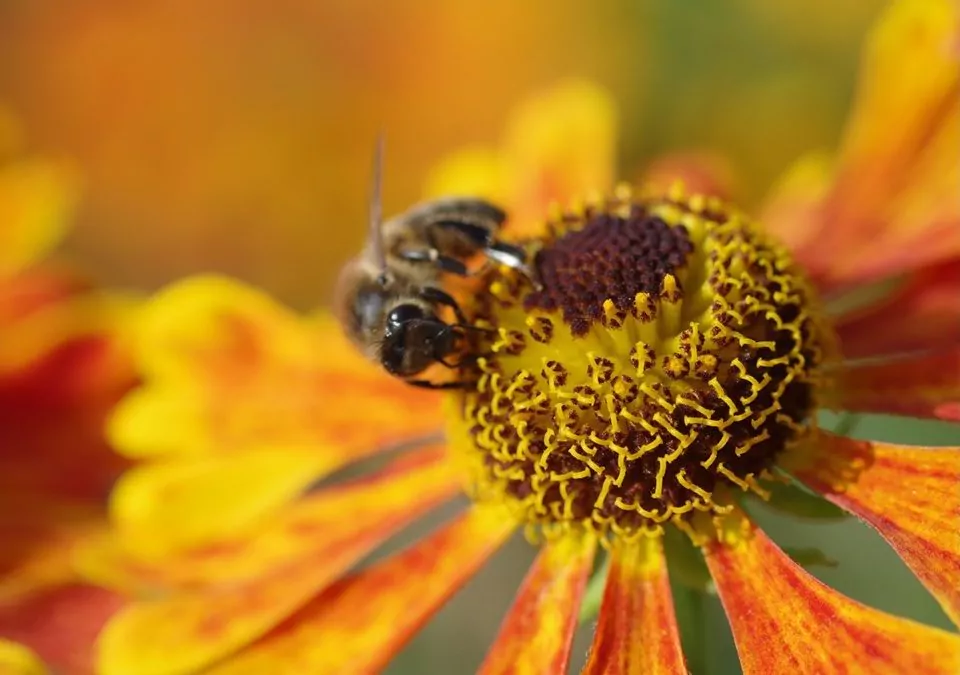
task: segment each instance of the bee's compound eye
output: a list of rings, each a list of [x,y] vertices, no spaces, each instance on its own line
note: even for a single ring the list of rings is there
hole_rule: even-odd
[[[415,304],[402,304],[391,309],[387,316],[381,352],[381,360],[384,367],[388,372],[405,377],[416,375],[424,370],[450,349],[450,343],[453,337],[446,324],[438,320],[432,312]]]
[[[402,328],[409,323],[427,318],[427,314],[422,307],[414,304],[402,304],[395,307],[388,313],[386,321],[386,331],[388,334],[396,331]]]

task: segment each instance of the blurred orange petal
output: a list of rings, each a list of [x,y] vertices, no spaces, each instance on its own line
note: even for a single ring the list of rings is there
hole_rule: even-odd
[[[4,675],[48,675],[49,671],[36,654],[24,646],[11,641],[0,639],[0,672]]]
[[[4,490],[0,495],[0,606],[9,606],[41,590],[76,579],[76,572],[72,565],[72,554],[76,546],[89,538],[101,535],[108,527],[101,504],[97,502],[66,500],[58,495],[41,492]]]
[[[90,579],[105,584],[118,583],[120,588],[137,588],[136,584],[187,587],[243,582],[295,564],[352,540],[356,532],[369,528],[375,530],[395,528],[453,496],[459,488],[458,477],[439,448],[424,448],[394,462],[375,474],[308,494],[274,514],[255,520],[231,535],[209,540],[202,544],[153,559],[129,555],[126,539],[103,539],[91,542],[78,553],[78,565]]]
[[[233,453],[268,447],[319,446],[346,462],[402,441],[405,437],[426,435],[438,427],[438,396],[406,386],[365,361],[343,337],[332,319],[312,321],[301,319],[257,290],[224,278],[196,277],[177,283],[156,296],[145,308],[138,340],[140,363],[146,375],[146,385],[121,403],[111,425],[112,438],[123,453],[135,457]]]
[[[26,646],[53,669],[71,675],[93,675],[93,646],[97,635],[104,624],[125,603],[122,597],[109,591],[91,586],[72,584],[49,589],[33,596],[24,602],[0,608],[0,636]]]
[[[814,269],[814,276],[825,277],[833,284],[847,284],[890,275],[960,255],[960,195],[956,188],[960,175],[960,159],[956,150],[960,141],[960,72],[954,47],[958,33],[958,6],[951,0],[902,0],[889,4],[868,39],[863,55],[857,95],[837,164],[836,179],[820,213],[819,233],[809,244],[831,252],[826,268]]]
[[[336,583],[309,604],[255,644],[212,671],[210,675],[240,675],[320,673],[378,673],[410,638],[476,571],[515,529],[515,523],[503,514],[474,508],[440,530],[401,553]]]
[[[766,675],[770,673],[815,673],[825,675],[858,672],[868,673],[955,674],[960,666],[960,637],[867,607],[831,589],[809,574],[781,551],[762,531],[732,515],[727,525],[732,528],[706,548],[706,560],[732,629],[744,675]]]
[[[840,397],[837,404],[844,410],[893,414],[925,418],[936,418],[960,421],[960,346],[950,350],[881,362],[845,366],[841,373]]]
[[[104,438],[103,425],[109,410],[133,383],[131,365],[123,348],[113,336],[106,334],[66,338],[45,354],[15,370],[0,374],[0,444],[4,449],[0,456],[0,490],[8,493],[32,490],[45,493],[56,492],[62,498],[93,499],[102,504],[108,488],[127,463],[112,452]]]
[[[77,195],[76,178],[66,166],[58,163],[40,160],[15,161],[0,168],[0,277],[8,276],[26,267],[39,258],[58,242],[65,232]]]
[[[612,559],[596,630],[588,661],[583,673],[591,675],[684,675],[688,672],[682,650],[661,541],[655,538],[644,538],[634,543],[626,543],[614,548],[611,553]]]
[[[703,152],[692,152],[679,152],[658,157],[647,166],[640,177],[639,184],[658,192],[665,193],[678,181],[682,184],[686,193],[706,195],[727,199],[731,196],[735,180],[733,167],[720,155]]]
[[[930,350],[953,346],[960,343],[960,258],[943,264],[926,268],[911,275],[905,283],[879,302],[838,318],[835,325],[845,358],[852,359],[922,350]]]
[[[960,448],[900,446],[851,439],[824,434],[822,442],[811,447],[791,470],[796,477],[837,505],[858,516],[877,530],[891,545],[937,599],[954,622],[960,625]]]
[[[565,203],[575,197],[612,188],[616,165],[616,108],[609,93],[593,83],[578,79],[569,79],[539,91],[523,101],[512,111],[504,137],[497,150],[477,148],[468,149],[442,162],[427,181],[426,196],[435,197],[453,194],[479,194],[500,203],[509,213],[509,232],[516,238],[537,232],[544,220],[549,204],[553,202]]]
[[[828,193],[833,175],[831,159],[824,153],[811,153],[795,161],[771,189],[761,210],[761,224],[794,252],[798,262],[805,268],[818,269],[826,263],[819,258],[828,258],[832,253],[829,249],[813,245],[822,225],[820,209],[823,200]]]
[[[568,536],[545,544],[524,581],[479,672],[485,675],[494,675],[502,673],[566,673],[580,602],[592,567],[596,546],[595,540],[589,537]]]
[[[0,279],[0,323],[6,325],[67,300],[94,290],[95,286],[91,279],[77,270],[65,265],[59,265],[45,259],[42,264],[32,266],[23,270],[12,276]]]
[[[455,492],[456,486],[443,458],[433,454],[417,462],[403,461],[380,476],[307,499],[261,533],[201,550],[184,562],[183,575],[223,585],[129,606],[112,620],[101,634],[98,665],[104,675],[181,675],[208,666],[265,634],[307,603],[366,554],[399,529]]]

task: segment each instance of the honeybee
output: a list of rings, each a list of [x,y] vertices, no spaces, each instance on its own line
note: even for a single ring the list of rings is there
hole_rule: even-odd
[[[360,254],[346,264],[340,274],[335,295],[335,309],[347,336],[371,360],[411,385],[435,389],[462,387],[459,381],[436,382],[416,377],[436,363],[457,370],[473,356],[467,353],[470,332],[485,330],[470,324],[456,301],[443,287],[443,276],[447,274],[468,277],[479,273],[468,268],[467,261],[478,255],[486,256],[487,264],[498,264],[513,268],[533,279],[524,249],[497,239],[495,235],[506,219],[504,211],[489,202],[474,198],[447,198],[423,203],[394,218],[381,223],[381,185],[383,142],[380,138],[375,155],[367,240]],[[457,322],[449,324],[441,318],[442,313],[452,314]]]

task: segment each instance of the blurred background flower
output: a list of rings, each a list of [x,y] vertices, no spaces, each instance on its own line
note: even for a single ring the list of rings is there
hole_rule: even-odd
[[[670,150],[693,150],[737,158],[737,199],[755,199],[790,158],[809,148],[834,146],[849,97],[857,43],[880,0],[848,3],[742,0],[692,5],[661,0],[612,0],[598,5],[540,0],[519,4],[503,0],[474,5],[436,0],[420,3],[286,0],[269,4],[248,0],[140,2],[134,5],[98,0],[79,3],[13,1],[0,5],[0,99],[12,103],[35,147],[76,157],[89,188],[70,244],[118,282],[155,286],[183,273],[214,268],[251,280],[301,307],[325,298],[340,262],[361,240],[372,139],[383,128],[389,140],[385,189],[388,210],[399,210],[419,196],[424,171],[451,148],[497,141],[508,109],[529,90],[568,76],[591,78],[613,92],[624,124],[619,156],[625,168]]]
[[[0,110],[0,377],[0,672],[31,672],[30,657],[3,639],[25,642],[51,665],[76,674],[89,667],[90,644],[100,625],[119,605],[119,596],[81,582],[71,563],[75,544],[107,529],[105,500],[114,480],[127,464],[107,444],[103,428],[107,413],[136,380],[124,337],[130,299],[97,288],[89,274],[50,252],[68,230],[78,192],[76,173],[68,162],[20,155],[12,116]]]

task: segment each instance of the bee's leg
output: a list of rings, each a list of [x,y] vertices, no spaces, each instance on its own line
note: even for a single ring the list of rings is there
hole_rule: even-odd
[[[427,389],[440,390],[458,389],[465,388],[471,385],[472,383],[459,381],[445,382],[432,382],[428,380],[412,379],[403,379],[404,382],[413,386]]]
[[[459,325],[468,325],[467,319],[456,300],[446,292],[436,287],[430,286],[425,286],[420,289],[419,294],[420,298],[428,302],[443,305],[452,309],[456,316]]]
[[[434,222],[435,227],[452,229],[466,236],[488,259],[505,266],[516,270],[528,278],[535,286],[540,287],[540,283],[535,270],[529,265],[527,252],[521,247],[502,241],[494,237],[492,231],[474,223],[456,220],[445,219]],[[433,247],[435,246],[432,231],[428,230],[427,237]]]
[[[398,253],[399,257],[408,262],[422,262],[431,263],[443,271],[465,277],[472,276],[464,263],[458,259],[440,254],[436,248],[424,248],[422,249],[413,249],[403,250]]]
[[[433,221],[432,226],[437,228],[453,230],[462,235],[479,249],[485,249],[495,241],[491,229],[469,221],[448,218]],[[432,229],[428,229],[426,237],[432,242],[436,240]]]

